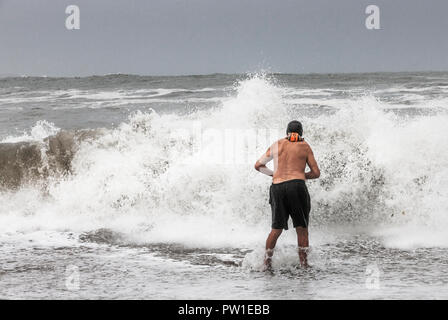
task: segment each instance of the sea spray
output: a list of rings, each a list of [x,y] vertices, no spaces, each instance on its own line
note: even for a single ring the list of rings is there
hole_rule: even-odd
[[[298,118],[304,125],[304,136],[313,149],[322,171],[321,179],[308,182],[312,200],[311,228],[362,227],[364,232],[386,237],[387,243],[394,245],[409,244],[406,228],[417,228],[422,234],[435,233],[439,235],[412,241],[412,246],[429,245],[448,246],[448,239],[440,232],[447,223],[445,216],[448,205],[443,195],[448,186],[446,178],[447,158],[443,150],[446,115],[423,115],[409,119],[403,119],[388,111],[386,104],[371,96],[346,99],[330,112],[310,113],[301,104],[291,107],[285,100],[285,89],[266,77],[258,75],[238,82],[235,94],[224,99],[219,107],[183,114],[142,111],[133,112],[126,121],[91,138],[76,140],[76,150],[70,158],[70,169],[63,175],[49,175],[43,191],[40,185],[25,184],[17,190],[1,191],[0,229],[4,232],[33,232],[37,230],[68,231],[81,233],[99,229],[113,230],[134,243],[180,243],[187,246],[221,247],[225,246],[242,247],[260,246],[270,225],[270,212],[267,192],[271,181],[253,170],[253,163],[275,140],[283,137],[285,125],[293,118]],[[49,149],[44,140],[60,130],[47,125],[46,134],[31,134],[15,140],[11,136],[6,141],[32,140],[43,144],[42,148]],[[236,133],[228,141],[226,131]]]

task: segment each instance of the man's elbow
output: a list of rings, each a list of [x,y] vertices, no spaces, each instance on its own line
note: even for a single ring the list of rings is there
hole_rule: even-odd
[[[320,171],[318,167],[315,167],[311,168],[311,170],[307,175],[308,178],[311,179],[316,179],[320,177]]]
[[[260,169],[261,164],[257,161],[254,166],[254,169],[257,171],[261,170]]]

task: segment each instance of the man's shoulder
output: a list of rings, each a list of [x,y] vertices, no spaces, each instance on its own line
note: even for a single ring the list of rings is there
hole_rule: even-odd
[[[278,140],[273,143],[272,143],[271,147],[277,146],[281,144],[282,144],[288,140],[284,138],[282,138]]]
[[[279,144],[281,143],[284,143],[288,140],[286,138],[282,138],[278,140],[275,142]]]
[[[303,145],[304,145],[310,148],[310,144],[305,140],[302,141]]]
[[[304,146],[307,151],[308,152],[312,152],[312,149],[309,143],[305,141],[303,141]]]

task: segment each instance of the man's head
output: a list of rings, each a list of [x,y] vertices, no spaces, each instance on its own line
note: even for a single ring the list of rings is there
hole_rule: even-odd
[[[298,121],[296,120],[294,120],[290,122],[287,127],[286,134],[293,133],[293,132],[298,133],[301,137],[303,133],[303,131],[302,124]]]

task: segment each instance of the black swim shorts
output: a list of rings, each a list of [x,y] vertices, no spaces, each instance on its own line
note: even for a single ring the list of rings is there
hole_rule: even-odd
[[[309,216],[311,207],[310,202],[310,197],[304,180],[296,179],[270,185],[270,197],[269,202],[271,206],[272,214],[272,229],[283,229],[288,230],[288,221],[290,215],[292,219],[294,228],[299,227],[308,228]]]

